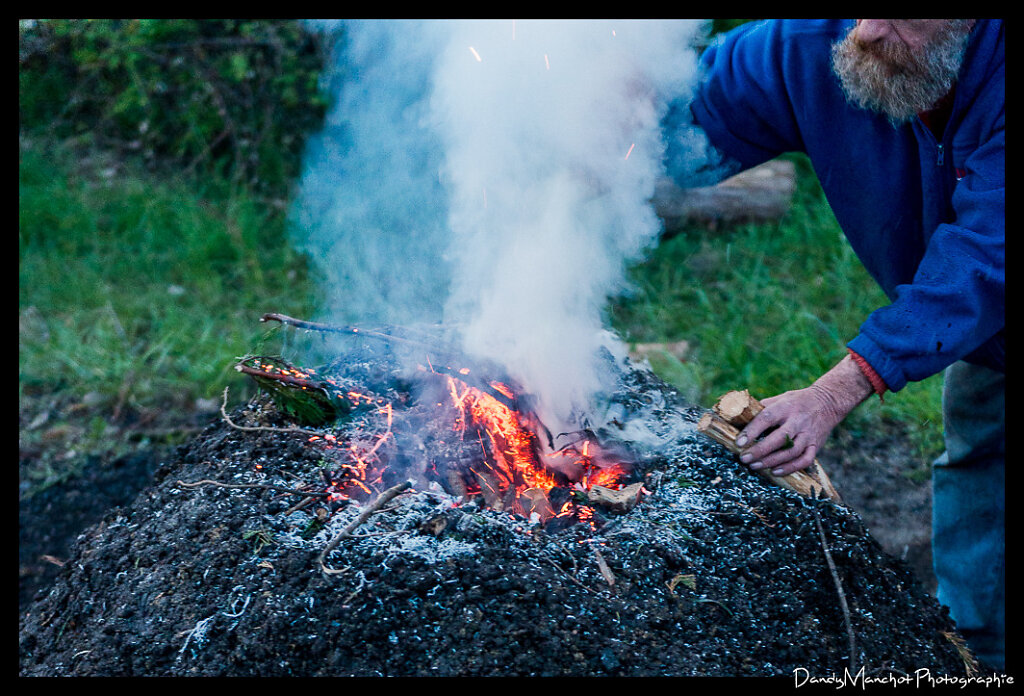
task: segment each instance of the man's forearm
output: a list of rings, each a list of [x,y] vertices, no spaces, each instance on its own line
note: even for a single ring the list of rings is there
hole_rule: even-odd
[[[821,390],[824,397],[830,401],[834,408],[836,414],[847,414],[864,401],[876,390],[852,356],[848,354],[838,363],[814,383],[813,388]]]

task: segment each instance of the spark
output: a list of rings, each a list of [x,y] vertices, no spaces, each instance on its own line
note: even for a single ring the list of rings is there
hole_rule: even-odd
[[[544,59],[546,68],[550,71],[550,68],[549,59],[547,54],[544,54]]]
[[[629,149],[624,158],[624,160],[628,160],[628,159],[634,148],[635,147],[635,143],[634,143],[630,145]]]
[[[469,46],[470,51],[478,62],[482,62],[482,60],[480,56],[476,50],[473,46]]]

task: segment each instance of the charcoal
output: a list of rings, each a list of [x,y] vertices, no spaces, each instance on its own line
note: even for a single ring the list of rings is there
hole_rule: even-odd
[[[35,598],[20,615],[19,667],[22,676],[755,676],[831,675],[850,668],[872,675],[964,675],[967,668],[949,613],[921,587],[906,563],[883,552],[855,511],[826,500],[812,500],[768,484],[694,429],[699,413],[647,370],[633,368],[622,374],[616,421],[593,433],[597,441],[616,441],[634,456],[632,478],[643,483],[643,495],[628,513],[593,509],[593,517],[538,519],[488,506],[481,495],[452,490],[444,476],[428,476],[430,465],[457,471],[468,464],[468,450],[443,424],[424,427],[432,413],[413,399],[394,411],[386,457],[418,476],[417,483],[338,541],[324,560],[330,575],[317,562],[322,550],[357,518],[370,497],[340,496],[295,510],[300,497],[267,488],[183,487],[180,482],[215,481],[222,483],[324,488],[336,472],[324,440],[310,442],[308,433],[237,429],[218,419],[182,446],[158,470],[154,484],[81,534],[50,591]],[[260,397],[231,411],[233,423],[257,422],[250,412],[270,413],[274,403]],[[365,413],[345,425],[370,437],[380,433],[380,417]],[[402,481],[398,465],[392,477],[364,483],[374,493]],[[581,497],[568,487],[551,494],[557,504]],[[845,616],[837,596],[837,578],[850,611]],[[644,438],[635,438],[638,413],[644,416]],[[396,387],[388,380],[376,386],[380,393]],[[836,567],[834,576],[825,559],[826,547]]]

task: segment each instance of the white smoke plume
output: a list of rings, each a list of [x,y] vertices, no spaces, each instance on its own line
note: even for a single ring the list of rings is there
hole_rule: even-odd
[[[662,226],[650,203],[656,179],[663,174],[664,137],[659,126],[669,101],[690,93],[697,72],[693,44],[706,26],[700,20],[549,20],[384,21],[342,23],[345,51],[339,55],[337,76],[340,92],[323,133],[311,143],[294,225],[299,243],[319,263],[328,285],[333,320],[438,321],[460,326],[464,351],[502,365],[537,400],[541,417],[553,429],[571,430],[609,385],[598,353],[604,348],[620,354],[622,348],[605,327],[606,299],[624,288],[626,267],[657,239]]]

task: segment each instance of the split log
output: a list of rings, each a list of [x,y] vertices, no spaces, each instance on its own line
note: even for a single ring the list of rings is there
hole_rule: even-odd
[[[737,455],[742,451],[735,442],[742,428],[764,409],[763,405],[746,390],[729,392],[721,397],[712,410],[704,414],[698,424],[698,430],[702,432]],[[842,499],[832,484],[830,478],[815,458],[811,465],[802,470],[783,476],[775,476],[765,469],[757,472],[773,483],[809,497],[818,497],[823,494],[837,503],[842,503]]]
[[[744,426],[763,410],[763,405],[749,394],[747,390],[731,391],[722,396],[714,407],[715,413],[728,422],[739,427]]]
[[[790,208],[796,187],[795,167],[792,161],[776,159],[740,173],[713,186],[683,189],[667,178],[657,181],[652,201],[656,214],[664,221],[666,238],[683,230],[687,224],[699,224],[715,228],[723,224],[768,222],[780,219]]]

